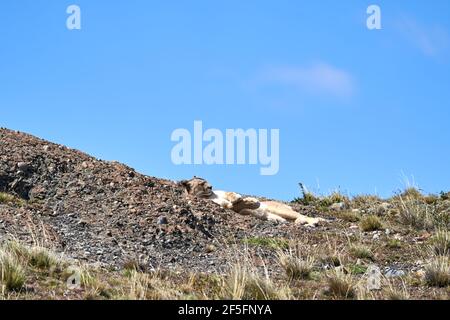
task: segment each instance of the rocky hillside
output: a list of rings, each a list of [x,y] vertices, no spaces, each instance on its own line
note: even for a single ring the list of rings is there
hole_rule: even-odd
[[[20,200],[14,205],[0,204],[0,239],[11,235],[28,243],[37,239],[73,258],[119,267],[128,260],[143,260],[149,267],[166,266],[180,266],[184,268],[214,269],[222,265],[223,255],[215,254],[213,248],[221,246],[222,236],[242,238],[252,225],[259,222],[248,218],[240,217],[209,202],[188,197],[177,183],[143,175],[120,163],[99,160],[78,151],[42,140],[27,134],[5,129],[0,129],[0,192],[15,196]]]
[[[188,196],[177,183],[143,175],[122,164],[95,159],[79,151],[45,141],[30,135],[0,128],[0,297],[24,298],[115,298],[150,299],[157,298],[312,299],[409,299],[448,299],[450,290],[450,193],[423,195],[419,190],[411,188],[398,193],[389,199],[381,199],[375,196],[357,196],[351,198],[338,192],[325,196],[316,196],[303,189],[303,196],[290,204],[302,214],[327,218],[328,222],[314,229],[289,223],[276,223],[237,215],[210,202]],[[73,261],[84,267],[83,287],[78,291],[69,290],[66,283],[68,267]],[[382,283],[379,289],[367,290],[368,269],[374,267],[379,268]],[[53,257],[63,255],[63,261]]]

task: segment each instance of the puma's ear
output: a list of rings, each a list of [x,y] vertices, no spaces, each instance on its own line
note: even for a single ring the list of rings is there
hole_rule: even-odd
[[[189,182],[188,180],[183,180],[178,183],[178,184],[184,187],[185,187],[188,192],[190,191],[190,187]]]

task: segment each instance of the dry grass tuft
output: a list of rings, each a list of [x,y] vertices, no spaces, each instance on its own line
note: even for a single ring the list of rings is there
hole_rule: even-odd
[[[432,244],[432,251],[437,255],[441,256],[445,256],[450,254],[450,232],[446,230],[439,230],[433,237],[431,240]]]
[[[30,249],[29,261],[30,265],[36,267],[40,269],[45,269],[49,270],[55,267],[59,264],[59,260],[58,259],[52,252],[45,248],[41,247],[34,247]]]
[[[450,285],[450,265],[449,258],[445,256],[439,256],[434,258],[431,262],[425,269],[425,281],[429,286],[438,287],[445,287]]]
[[[410,294],[408,290],[404,281],[403,280],[400,287],[395,285],[392,280],[386,279],[384,281],[385,288],[383,290],[382,294],[385,299],[390,300],[409,300],[410,298]]]
[[[360,222],[360,227],[362,231],[367,232],[381,230],[383,227],[383,225],[379,217],[378,217],[374,215],[367,215],[362,218]]]
[[[328,285],[327,294],[332,296],[338,299],[352,299],[356,298],[357,294],[356,284],[353,277],[351,275],[347,274],[340,270],[337,269],[330,272],[327,276],[327,283]]]
[[[278,262],[283,269],[290,280],[305,279],[311,279],[311,275],[315,267],[316,260],[313,256],[309,255],[303,246],[298,244],[286,251],[279,250],[277,254],[278,258]]]
[[[352,244],[349,249],[350,253],[353,257],[361,259],[374,260],[374,255],[370,248],[362,244]]]
[[[25,283],[26,278],[23,266],[15,254],[6,250],[3,247],[0,251],[0,291],[3,295],[7,292],[16,291],[20,291],[23,287]]]
[[[248,251],[236,258],[236,262],[231,267],[223,282],[223,290],[219,297],[223,299],[242,300],[282,300],[287,299],[290,295],[290,290],[286,287],[277,287],[270,278],[266,268],[264,268],[264,276],[262,275],[260,270],[252,263],[252,259]]]
[[[418,230],[448,229],[450,225],[450,212],[449,208],[445,206],[445,202],[438,198],[437,197],[430,201],[430,197],[420,196],[413,191],[409,191],[393,198],[392,203],[396,206],[399,213],[399,222],[403,224]]]

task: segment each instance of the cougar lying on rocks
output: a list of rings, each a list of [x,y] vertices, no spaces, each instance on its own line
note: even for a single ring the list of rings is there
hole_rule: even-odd
[[[288,221],[294,222],[297,224],[309,226],[316,226],[321,222],[326,220],[319,218],[314,218],[305,216],[295,211],[289,206],[280,202],[270,201],[259,201],[258,199],[250,197],[244,197],[239,194],[233,192],[219,191],[213,190],[212,186],[205,180],[201,178],[195,177],[193,179],[180,181],[180,184],[185,187],[188,194],[205,199],[209,199],[221,206],[221,207],[233,210],[233,211],[242,215],[251,215],[259,218],[265,220],[285,222]]]

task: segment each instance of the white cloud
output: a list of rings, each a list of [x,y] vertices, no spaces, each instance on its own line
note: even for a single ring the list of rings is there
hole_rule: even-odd
[[[436,58],[442,55],[449,48],[450,38],[445,28],[436,25],[434,26],[428,26],[421,24],[412,18],[403,18],[399,25],[400,30],[409,41],[426,56]]]
[[[325,63],[320,63],[305,67],[294,66],[272,67],[263,71],[260,77],[260,81],[266,84],[289,86],[299,90],[322,95],[328,95],[340,97],[348,97],[353,95],[355,88],[353,78],[349,72],[335,67]]]

